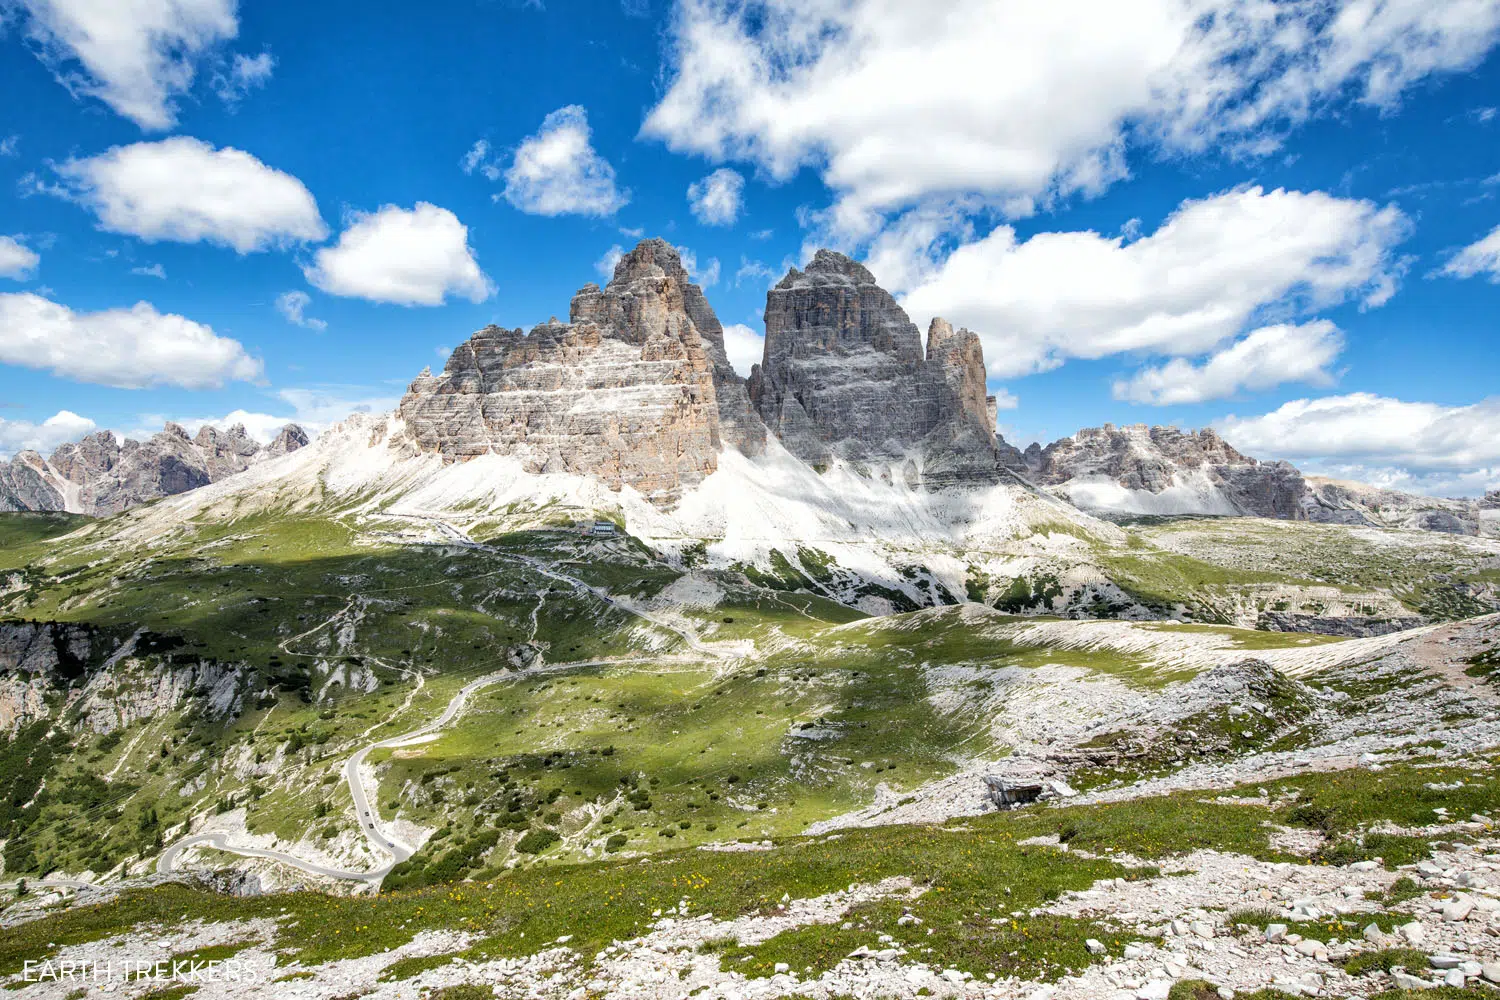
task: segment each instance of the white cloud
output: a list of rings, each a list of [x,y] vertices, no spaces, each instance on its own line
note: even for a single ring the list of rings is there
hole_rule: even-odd
[[[45,370],[78,381],[132,389],[166,386],[194,389],[216,388],[231,380],[255,380],[262,374],[262,362],[249,356],[238,341],[216,335],[211,328],[175,314],[162,314],[144,300],[131,307],[82,314],[31,292],[0,294],[0,363]]]
[[[994,393],[997,411],[1004,411],[1017,409],[1019,406],[1019,401],[1018,397],[1008,390],[1001,388]]]
[[[615,244],[606,250],[595,263],[595,269],[602,276],[606,282],[612,278],[616,266],[626,253],[620,244]]]
[[[1159,367],[1142,369],[1129,379],[1114,382],[1114,398],[1133,402],[1157,405],[1189,404],[1230,397],[1242,390],[1266,390],[1289,381],[1325,386],[1333,384],[1334,376],[1327,369],[1343,350],[1344,339],[1335,325],[1325,319],[1301,325],[1283,324],[1259,328],[1197,365],[1178,357]]]
[[[35,273],[40,261],[39,255],[24,244],[16,236],[0,236],[0,277],[22,280],[28,279]]]
[[[1254,455],[1304,462],[1335,475],[1432,492],[1456,490],[1471,492],[1485,481],[1500,485],[1500,397],[1492,397],[1468,406],[1447,406],[1424,402],[1412,402],[1366,393],[1357,393],[1313,399],[1293,400],[1262,416],[1245,418],[1230,415],[1214,424],[1235,447]]]
[[[449,293],[477,303],[493,294],[493,284],[481,270],[468,243],[468,230],[450,210],[419,201],[411,211],[387,204],[374,213],[355,213],[336,245],[318,250],[312,265],[303,269],[309,283],[330,294],[407,305],[442,305]]]
[[[741,174],[731,168],[721,168],[688,186],[687,196],[692,213],[702,224],[714,226],[730,225],[736,220],[740,212],[745,181]]]
[[[250,91],[266,85],[273,74],[275,63],[274,57],[267,51],[253,57],[236,54],[227,66],[216,72],[212,81],[212,87],[219,98],[233,109]]]
[[[845,232],[873,232],[880,214],[927,198],[977,193],[1023,214],[1034,203],[1074,192],[1097,193],[1127,174],[1132,145],[1175,153],[1227,146],[1262,153],[1276,150],[1283,131],[1348,98],[1385,110],[1421,79],[1474,66],[1500,36],[1500,0],[1140,0],[1128,4],[1109,0],[928,0],[681,0],[670,28],[667,90],[642,129],[680,152],[753,162],[781,180],[811,165],[838,194],[838,229]]]
[[[33,0],[6,0],[3,7],[28,12],[27,33],[58,80],[76,96],[96,97],[144,129],[167,129],[176,123],[175,98],[191,89],[198,61],[237,34],[236,0]]]
[[[473,145],[460,162],[461,168],[466,175],[471,175],[477,168],[490,181],[498,180],[501,175],[501,171],[498,165],[490,158],[491,148],[488,141],[482,138]]]
[[[727,357],[731,365],[739,375],[748,377],[752,366],[763,362],[764,352],[764,336],[756,332],[744,324],[729,324],[724,327],[724,338]]]
[[[0,141],[0,157],[10,158],[18,155],[20,136],[13,134]]]
[[[175,137],[160,141],[115,147],[95,157],[68,161],[56,169],[67,185],[65,194],[94,212],[103,231],[133,235],[148,241],[204,242],[231,247],[241,254],[325,238],[328,232],[312,195],[299,179],[268,166],[250,154],[231,147],[215,150],[212,145],[192,137]]]
[[[1487,236],[1463,249],[1447,263],[1440,273],[1451,277],[1466,278],[1485,275],[1491,283],[1500,283],[1500,226],[1496,226]]]
[[[328,324],[320,319],[309,317],[304,314],[306,309],[311,303],[311,297],[305,292],[298,289],[281,293],[274,302],[279,313],[290,323],[299,327],[320,331],[326,330]]]
[[[157,428],[168,419],[180,424],[193,435],[203,426],[212,426],[219,430],[227,430],[237,424],[243,425],[250,436],[263,444],[272,441],[287,423],[296,423],[313,436],[355,413],[383,413],[393,410],[399,402],[399,396],[371,394],[370,388],[356,386],[327,386],[314,388],[291,388],[278,391],[275,396],[289,411],[276,414],[239,409],[218,417],[168,418],[157,415],[142,415],[142,423]]]
[[[148,266],[138,266],[131,269],[132,275],[153,277],[165,280],[166,274],[164,267],[159,263]]]
[[[98,428],[94,421],[67,410],[61,410],[38,425],[29,421],[0,419],[0,458],[8,457],[16,452],[27,450],[48,454],[63,443],[76,440]]]
[[[692,281],[705,289],[718,283],[721,271],[720,261],[715,257],[709,258],[706,264],[700,268],[695,252],[686,247],[678,246],[677,249],[683,266]]]
[[[548,216],[567,214],[608,216],[629,202],[629,192],[616,189],[614,168],[593,149],[585,108],[576,104],[558,109],[546,116],[538,132],[522,141],[505,176],[504,198],[513,206],[526,213]]]
[[[1152,234],[1131,242],[1090,232],[1040,233],[1020,242],[1013,228],[1001,225],[981,240],[963,245],[935,266],[921,259],[897,269],[920,277],[901,302],[912,316],[940,315],[981,334],[991,375],[1012,376],[1051,369],[1071,358],[1098,358],[1129,352],[1191,357],[1210,351],[1254,326],[1267,325],[1352,299],[1378,306],[1392,295],[1406,263],[1392,253],[1411,228],[1399,209],[1312,192],[1263,191],[1259,187],[1229,191],[1203,200],[1186,202]]]

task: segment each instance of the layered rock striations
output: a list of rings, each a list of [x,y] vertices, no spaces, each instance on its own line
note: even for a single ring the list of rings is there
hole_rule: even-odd
[[[1100,501],[1118,495],[1089,488],[1107,482],[1141,499],[1143,512],[1228,514],[1297,519],[1305,517],[1302,501],[1307,487],[1298,469],[1286,462],[1263,463],[1240,453],[1210,429],[1184,432],[1174,427],[1105,424],[1102,428],[1087,428],[1040,449],[1033,445],[1025,455],[1030,475],[1041,485],[1054,487],[1083,506],[1111,506]],[[1173,490],[1166,504],[1176,503],[1185,509],[1153,511],[1145,497],[1160,497]]]
[[[223,432],[206,425],[193,437],[179,424],[167,423],[163,431],[143,442],[129,439],[119,443],[111,431],[96,432],[75,443],[62,444],[47,460],[34,451],[19,452],[9,463],[0,464],[0,511],[68,511],[104,517],[165,496],[178,494],[241,472],[255,463],[295,451],[309,442],[305,430],[294,424],[286,425],[270,445],[261,446],[238,424]]]
[[[1025,475],[1080,507],[1100,513],[1236,515],[1469,535],[1500,534],[1500,519],[1485,506],[1495,501],[1427,497],[1303,474],[1285,461],[1265,462],[1241,454],[1211,429],[1184,432],[1174,427],[1105,424],[1103,428],[1087,428],[1043,448],[1034,444],[1024,452]]]
[[[622,258],[604,289],[590,282],[573,297],[567,324],[552,320],[529,331],[486,327],[454,351],[440,375],[424,374],[412,383],[399,408],[408,439],[417,448],[455,462],[489,454],[515,456],[532,473],[567,473],[597,477],[616,490],[628,485],[657,503],[669,503],[715,470],[723,439],[717,381],[731,388],[725,394],[733,443],[754,443],[756,432],[733,407],[733,374],[725,357],[722,330],[699,289],[689,281],[676,250],[662,240],[646,240]]]
[[[984,362],[978,336],[937,319],[931,321],[925,352],[918,328],[866,268],[842,254],[820,249],[805,271],[793,269],[767,294],[765,356],[749,377],[749,396],[766,425],[792,454],[816,466],[838,459],[857,462],[909,461],[908,475],[932,485],[995,477],[1000,450],[994,431],[994,398],[986,395]]]

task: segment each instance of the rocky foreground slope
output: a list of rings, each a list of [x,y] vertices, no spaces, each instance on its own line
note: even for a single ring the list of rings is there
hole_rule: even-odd
[[[180,425],[168,422],[163,431],[142,442],[129,438],[120,443],[111,431],[99,431],[75,443],[63,444],[46,460],[36,451],[24,451],[0,466],[0,511],[60,511],[105,517],[165,496],[180,494],[238,473],[258,462],[290,453],[309,443],[308,433],[295,424],[287,424],[270,444],[264,446],[250,437],[242,424],[222,432],[207,424],[193,437]]]

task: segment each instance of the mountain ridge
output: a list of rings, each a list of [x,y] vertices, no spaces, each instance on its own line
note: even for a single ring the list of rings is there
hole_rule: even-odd
[[[453,350],[440,374],[426,370],[413,380],[394,413],[401,425],[389,443],[407,454],[436,453],[446,462],[466,462],[483,455],[514,455],[526,474],[564,473],[592,477],[616,492],[628,485],[656,505],[671,509],[715,471],[730,451],[755,459],[777,450],[821,473],[841,463],[855,475],[920,490],[987,490],[1002,482],[1041,490],[1084,513],[1102,516],[1241,516],[1475,535],[1500,535],[1500,490],[1481,500],[1431,498],[1306,475],[1290,463],[1246,457],[1210,428],[1194,431],[1141,424],[1087,428],[1048,444],[1017,449],[995,431],[996,399],[987,393],[982,345],[976,334],[932,317],[924,343],[919,328],[863,264],[832,250],[819,250],[804,269],[792,268],[767,294],[763,359],[743,378],[728,361],[722,325],[670,242],[647,238],[622,257],[605,287],[589,281],[572,298],[566,324],[554,318],[527,331],[486,327]],[[25,451],[0,466],[0,510],[59,510],[104,515],[209,484],[308,443],[306,432],[292,424],[264,449],[237,427],[221,433],[205,426],[194,439],[171,423],[146,442],[118,442],[106,431],[60,447],[50,459]]]
[[[179,423],[167,422],[164,429],[143,442],[130,438],[119,441],[111,431],[96,431],[77,442],[60,445],[48,459],[29,449],[0,464],[0,511],[61,511],[99,516],[112,515],[161,497],[179,494],[229,477],[261,461],[286,455],[308,444],[310,437],[299,425],[288,422],[266,446],[252,439],[241,423],[222,431],[206,424],[192,437]]]

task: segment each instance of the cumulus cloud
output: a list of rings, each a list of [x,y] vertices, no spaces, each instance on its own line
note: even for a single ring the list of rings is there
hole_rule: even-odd
[[[355,213],[335,245],[318,250],[311,266],[303,268],[305,277],[316,287],[331,294],[411,306],[443,304],[449,294],[480,303],[494,293],[491,281],[481,270],[468,241],[468,228],[449,210],[420,201],[411,211],[389,204],[372,213]]]
[[[741,174],[731,168],[721,168],[689,185],[687,195],[692,214],[704,225],[723,226],[733,224],[740,212],[745,181]]]
[[[1440,273],[1451,277],[1468,278],[1483,275],[1492,283],[1500,283],[1500,225],[1483,238],[1464,248],[1447,263]]]
[[[15,236],[0,236],[0,277],[22,280],[28,279],[33,276],[40,262],[40,256],[24,244]]]
[[[1383,303],[1394,291],[1406,263],[1393,250],[1408,234],[1411,224],[1397,208],[1327,195],[1252,187],[1185,203],[1152,234],[1131,242],[1093,232],[1041,232],[1024,241],[1007,225],[931,264],[919,258],[896,269],[914,282],[901,302],[913,316],[941,315],[980,333],[991,375],[1012,376],[1048,370],[1072,358],[1096,359],[1125,352],[1187,357],[1213,351],[1243,332],[1353,299],[1372,306]]]
[[[518,210],[531,214],[550,216],[565,214],[604,216],[612,214],[629,202],[629,192],[616,188],[614,168],[594,150],[585,109],[577,104],[558,109],[546,116],[538,132],[524,139],[515,152],[512,164],[505,172],[504,198]]]
[[[138,266],[131,269],[132,275],[152,277],[165,280],[166,274],[164,267],[159,263],[148,266]]]
[[[979,193],[1015,214],[1026,214],[1042,201],[1077,192],[1094,195],[1126,175],[1133,145],[1174,154],[1224,145],[1255,152],[1274,151],[1285,130],[1349,98],[1380,109],[1392,108],[1416,82],[1476,65],[1500,35],[1500,0],[1148,0],[1127,4],[1106,0],[930,0],[681,0],[670,27],[666,92],[644,122],[643,133],[680,152],[754,163],[778,179],[812,166],[838,194],[838,225],[843,232],[871,232],[883,212],[934,197]]]
[[[0,419],[0,458],[6,458],[18,451],[29,450],[48,454],[64,443],[76,440],[98,428],[94,421],[67,410],[61,410],[39,424],[28,421]]]
[[[27,13],[25,30],[54,76],[76,96],[97,98],[144,129],[168,129],[176,123],[175,99],[191,89],[198,64],[237,33],[236,0],[129,0],[125,2],[100,2],[96,0],[0,0],[0,14],[8,10]]]
[[[265,86],[273,74],[275,63],[274,57],[267,51],[253,57],[236,54],[230,62],[216,72],[212,80],[212,87],[219,98],[232,109],[252,90]]]
[[[144,300],[131,307],[82,314],[34,293],[0,293],[0,363],[42,370],[77,381],[131,389],[172,386],[188,389],[216,388],[232,380],[256,380],[262,375],[262,363],[249,355],[238,341],[216,335],[211,328],[175,314],[162,314]]]
[[[729,324],[724,327],[724,339],[727,358],[736,372],[748,378],[752,366],[761,363],[764,357],[764,336],[743,324]]]
[[[1020,404],[1018,397],[1008,390],[1001,388],[994,393],[997,411],[1013,410],[1018,408]]]
[[[1354,393],[1313,399],[1296,399],[1258,417],[1228,416],[1214,423],[1228,441],[1247,453],[1308,463],[1309,467],[1331,475],[1426,493],[1470,493],[1500,485],[1500,396],[1461,407],[1408,401],[1366,393]]]
[[[311,298],[306,292],[299,290],[286,291],[278,296],[275,302],[277,311],[290,323],[299,327],[320,331],[326,330],[328,324],[322,320],[306,316],[305,311],[311,303]]]
[[[1161,366],[1143,369],[1127,380],[1117,380],[1112,388],[1116,399],[1156,405],[1180,405],[1227,398],[1243,390],[1265,390],[1290,381],[1329,386],[1335,379],[1328,369],[1342,351],[1345,342],[1338,328],[1330,321],[1320,320],[1301,325],[1283,324],[1259,328],[1198,364],[1177,357]]]
[[[57,168],[65,186],[58,192],[82,204],[97,216],[99,229],[140,237],[147,241],[203,242],[230,247],[241,254],[324,239],[329,233],[310,191],[295,177],[268,166],[250,154],[231,147],[217,148],[193,137],[177,137],[116,147],[91,158],[70,160]]]

